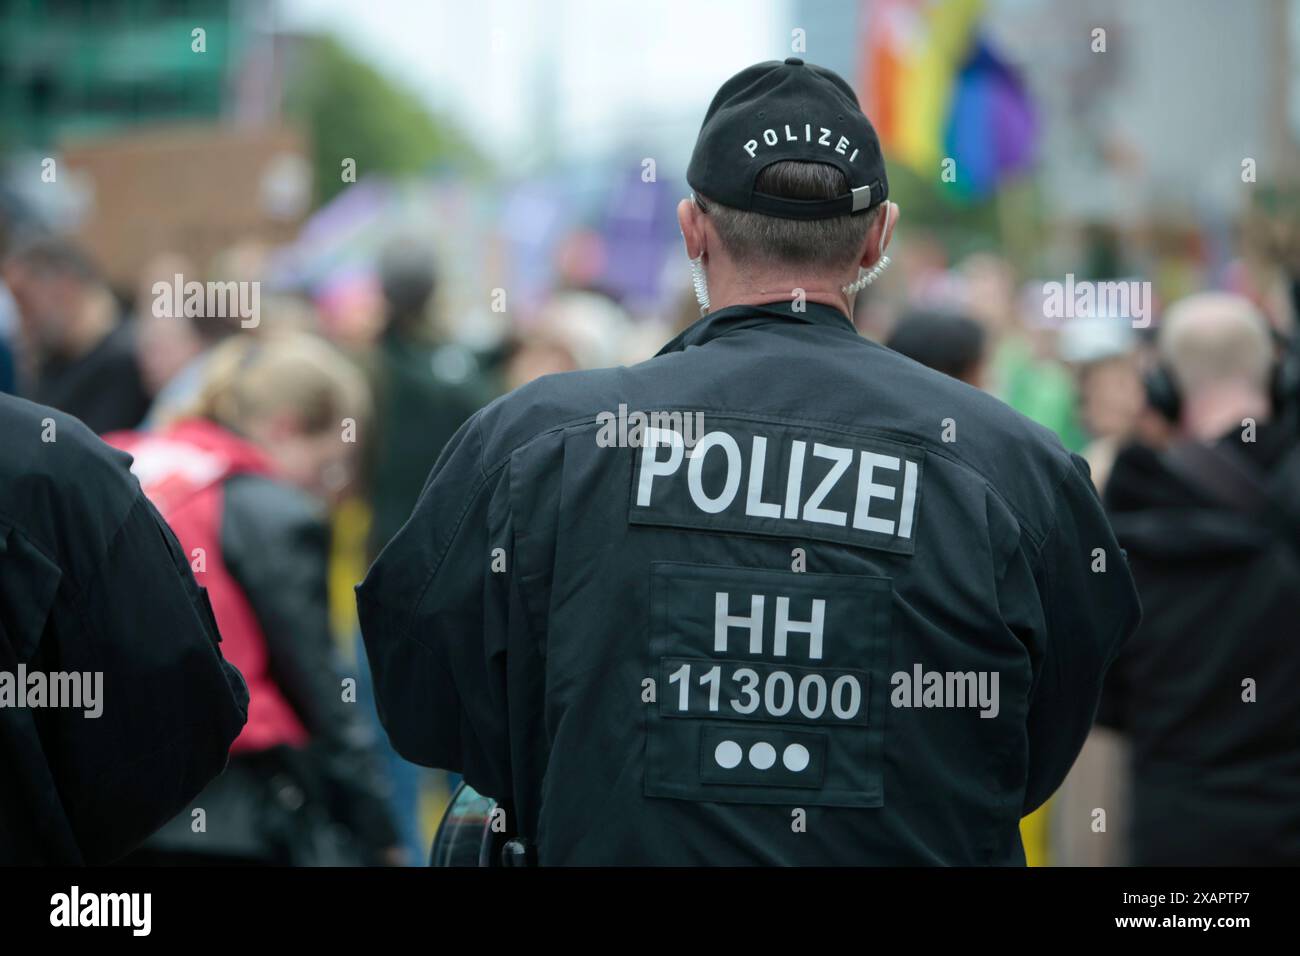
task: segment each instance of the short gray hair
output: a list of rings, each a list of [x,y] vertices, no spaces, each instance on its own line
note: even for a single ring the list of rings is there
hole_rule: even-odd
[[[697,194],[696,200],[702,211],[710,216],[729,255],[741,265],[769,265],[814,266],[836,270],[849,270],[860,256],[864,239],[883,206],[879,205],[869,212],[817,220],[786,219],[728,207]],[[764,168],[754,182],[757,191],[784,198],[807,200],[831,199],[849,192],[847,180],[839,169],[825,162],[781,161]]]

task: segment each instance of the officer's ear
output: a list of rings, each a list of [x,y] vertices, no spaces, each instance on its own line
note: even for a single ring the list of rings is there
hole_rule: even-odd
[[[686,254],[689,259],[697,258],[705,252],[706,244],[704,221],[704,214],[692,198],[685,198],[680,201],[677,208],[677,216],[681,233],[684,241]]]
[[[900,215],[900,208],[893,201],[886,200],[877,212],[864,242],[864,252],[860,262],[862,268],[869,269],[877,263],[884,254],[891,241],[894,230]]]

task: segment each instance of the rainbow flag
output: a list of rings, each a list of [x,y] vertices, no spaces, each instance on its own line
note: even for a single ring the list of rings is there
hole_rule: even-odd
[[[1033,162],[1037,141],[1037,125],[1032,103],[1020,76],[978,32],[985,0],[863,0],[864,44],[859,79],[863,107],[878,131],[889,163],[900,163],[927,177],[934,176],[952,193],[962,198],[985,197],[1007,178],[1028,168]],[[950,184],[940,179],[945,158],[955,160],[955,178]]]

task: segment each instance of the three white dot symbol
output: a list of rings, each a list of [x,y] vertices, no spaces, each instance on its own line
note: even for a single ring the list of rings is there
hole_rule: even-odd
[[[724,769],[733,769],[739,765],[744,754],[743,749],[739,743],[731,740],[722,740],[715,748],[715,762]],[[781,756],[784,767],[791,772],[801,772],[809,766],[810,756],[808,749],[801,744],[793,743],[785,747]],[[774,766],[776,759],[776,749],[772,744],[762,741],[753,744],[749,749],[748,755],[750,764],[758,770],[767,770]]]

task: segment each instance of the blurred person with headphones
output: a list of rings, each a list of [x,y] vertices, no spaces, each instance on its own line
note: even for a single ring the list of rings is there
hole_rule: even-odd
[[[1104,495],[1117,537],[1127,551],[1144,609],[1143,622],[1109,674],[1098,722],[1124,732],[1131,746],[1133,805],[1128,835],[1131,863],[1143,865],[1300,864],[1300,678],[1300,645],[1295,638],[1295,622],[1300,619],[1300,449],[1294,431],[1277,420],[1287,390],[1267,321],[1247,299],[1226,293],[1204,293],[1185,298],[1170,309],[1158,332],[1158,364],[1147,377],[1148,401],[1168,426],[1161,449],[1134,443],[1119,453]]]

